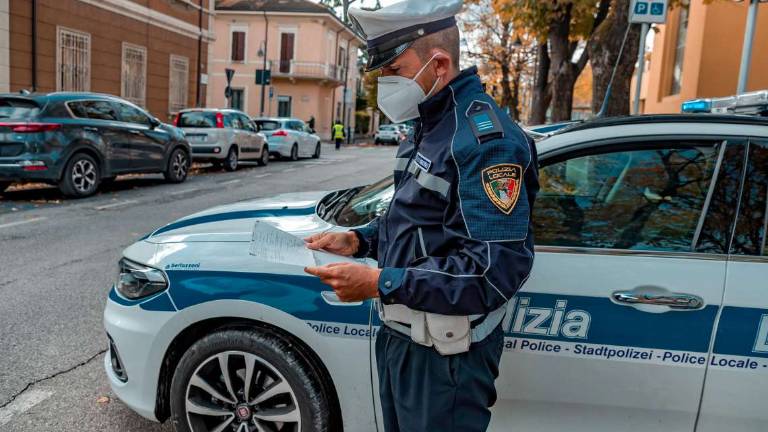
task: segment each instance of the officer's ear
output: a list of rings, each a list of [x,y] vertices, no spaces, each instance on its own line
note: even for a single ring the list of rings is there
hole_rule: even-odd
[[[433,60],[436,76],[443,78],[444,83],[450,81],[450,79],[446,80],[445,78],[450,77],[455,69],[456,65],[453,65],[451,58],[448,54],[441,50],[436,49],[433,55],[435,56]]]

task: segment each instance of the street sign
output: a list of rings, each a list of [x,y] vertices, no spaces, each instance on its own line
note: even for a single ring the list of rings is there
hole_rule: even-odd
[[[235,73],[235,70],[227,68],[225,71],[228,87],[230,85]]]
[[[265,70],[257,69],[256,71],[255,80],[255,84],[260,85],[270,85],[271,83],[271,70]]]
[[[225,89],[225,97],[228,99],[232,97],[233,91],[231,87],[229,86],[228,85]]]
[[[667,18],[668,0],[632,0],[630,14],[630,23],[664,24]]]
[[[269,87],[269,97],[271,100],[274,96],[274,87]]]

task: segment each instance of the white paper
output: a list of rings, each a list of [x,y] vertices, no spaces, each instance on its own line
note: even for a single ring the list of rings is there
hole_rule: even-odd
[[[282,230],[266,222],[256,221],[253,229],[250,250],[250,254],[258,259],[274,263],[304,267],[315,266],[324,266],[332,263],[347,262],[358,262],[354,259],[322,251],[313,251],[307,248],[304,240]]]

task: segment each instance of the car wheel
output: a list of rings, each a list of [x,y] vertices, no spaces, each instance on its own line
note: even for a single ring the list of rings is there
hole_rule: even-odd
[[[185,181],[189,172],[190,162],[188,155],[183,149],[175,149],[172,153],[169,159],[167,168],[164,174],[166,181],[173,183],[180,183]]]
[[[316,145],[315,151],[313,155],[314,160],[315,159],[319,159],[321,155],[321,144],[318,142]]]
[[[10,182],[0,182],[0,193],[4,192],[12,183]]]
[[[330,407],[318,377],[288,342],[271,334],[244,330],[225,330],[209,335],[192,345],[182,358],[174,373],[170,394],[171,419],[176,432],[241,431],[306,431],[328,432]]]
[[[231,147],[224,162],[224,167],[226,171],[232,172],[237,170],[239,163],[239,158],[237,149],[235,147]]]
[[[298,149],[298,145],[296,144],[294,144],[291,150],[290,159],[292,161],[297,161],[299,158]]]
[[[98,164],[95,159],[85,153],[80,153],[73,156],[66,165],[62,179],[59,183],[59,188],[65,196],[73,198],[82,198],[90,196],[96,193],[100,182],[100,173]]]
[[[270,157],[270,155],[268,147],[264,147],[262,151],[262,153],[261,158],[257,161],[259,166],[264,166],[268,165]]]
[[[376,139],[375,141],[375,145],[380,145],[380,140]]]

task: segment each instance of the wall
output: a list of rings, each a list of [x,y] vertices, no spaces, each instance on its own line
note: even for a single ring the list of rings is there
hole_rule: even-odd
[[[9,0],[0,0],[0,93],[10,91],[10,32]]]
[[[43,92],[56,91],[56,49],[58,26],[89,33],[91,37],[91,91],[121,95],[122,42],[126,42],[145,47],[147,51],[146,108],[160,119],[170,120],[170,113],[168,108],[169,92],[170,54],[187,57],[189,61],[188,105],[193,105],[197,102],[198,56],[198,37],[189,32],[197,29],[200,10],[186,5],[171,6],[168,2],[160,0],[129,1],[125,0],[100,0],[103,7],[95,6],[92,0],[38,0],[37,35],[37,61],[38,83],[37,90]],[[31,1],[27,0],[11,0],[11,91],[32,87]],[[202,43],[202,73],[206,73],[207,43]],[[146,6],[152,7],[151,16],[142,15],[141,11],[147,11]],[[204,18],[202,27],[207,28],[208,21]],[[170,16],[160,15],[159,12],[174,14]]]

